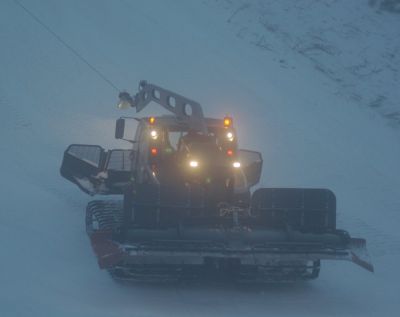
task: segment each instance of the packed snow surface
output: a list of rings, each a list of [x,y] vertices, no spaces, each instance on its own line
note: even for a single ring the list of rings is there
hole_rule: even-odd
[[[13,0],[2,0],[0,4],[0,143],[2,168],[0,226],[0,316],[7,316],[386,316],[399,316],[400,275],[398,271],[400,260],[400,177],[399,82],[400,16],[394,1],[317,1],[305,0],[255,1],[233,0],[229,1],[99,0],[20,0],[44,25],[39,23]],[[234,117],[242,147],[261,151],[265,160],[261,187],[324,187],[332,189],[338,197],[338,226],[349,231],[352,235],[366,238],[376,271],[373,275],[350,263],[324,262],[320,278],[314,282],[243,288],[226,285],[125,286],[114,282],[97,264],[84,229],[84,208],[90,198],[60,177],[59,169],[64,149],[71,143],[99,144],[106,148],[129,146],[113,140],[114,120],[121,115],[132,115],[132,111],[122,113],[115,108],[118,92],[62,44],[59,39],[71,47],[121,90],[135,91],[139,80],[145,79],[199,101],[207,115],[221,117],[228,112]]]

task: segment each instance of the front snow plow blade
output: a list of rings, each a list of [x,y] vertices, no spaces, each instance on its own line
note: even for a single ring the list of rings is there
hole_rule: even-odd
[[[268,228],[251,219],[242,219],[242,224],[238,225],[230,218],[218,224],[208,225],[193,224],[193,221],[174,228],[147,228],[138,226],[129,228],[122,239],[116,229],[121,219],[121,204],[111,201],[96,201],[89,204],[87,218],[87,230],[100,267],[109,270],[114,278],[145,282],[156,282],[225,277],[232,281],[255,283],[307,280],[318,277],[321,260],[341,260],[350,261],[373,273],[373,267],[369,258],[364,239],[351,238],[346,231],[331,229],[321,232],[303,232],[299,230]]]
[[[94,233],[91,237],[92,246],[96,253],[100,267],[113,270],[118,273],[121,278],[146,280],[155,274],[159,275],[161,269],[165,273],[164,278],[171,278],[170,274],[180,271],[182,276],[190,274],[196,275],[208,268],[222,268],[237,269],[232,271],[234,277],[243,281],[243,271],[249,271],[261,281],[305,280],[315,278],[319,275],[320,260],[342,260],[351,261],[372,272],[373,267],[369,260],[364,240],[351,238],[344,232],[338,232],[321,236],[293,233],[291,238],[284,237],[281,232],[261,231],[252,233],[243,231],[239,233],[236,229],[224,233],[214,230],[187,230],[183,233],[172,232],[150,232],[146,230],[137,233],[143,236],[154,237],[146,241],[123,243],[116,242],[110,231]],[[219,239],[223,235],[229,236],[231,240]],[[216,240],[205,240],[210,236],[214,236]],[[231,236],[237,237],[233,243]],[[175,239],[169,240],[167,236]]]
[[[352,238],[350,242],[349,249],[350,254],[352,262],[358,265],[371,272],[374,272],[374,268],[371,262],[366,246],[366,241],[365,239],[357,238]]]

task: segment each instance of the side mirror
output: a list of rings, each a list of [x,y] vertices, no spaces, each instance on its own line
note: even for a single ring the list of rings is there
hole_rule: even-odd
[[[115,137],[117,139],[123,139],[124,137],[125,124],[125,120],[124,118],[120,118],[116,120]]]

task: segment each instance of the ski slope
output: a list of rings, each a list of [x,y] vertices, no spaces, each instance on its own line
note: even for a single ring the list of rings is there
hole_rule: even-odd
[[[64,41],[92,64],[121,90],[135,91],[139,80],[145,79],[199,101],[209,116],[233,115],[242,147],[261,151],[265,160],[261,186],[280,186],[329,187],[336,193],[338,200],[338,225],[353,235],[366,238],[376,272],[371,274],[349,263],[324,262],[320,278],[314,282],[243,289],[228,285],[126,286],[115,283],[105,272],[99,270],[84,229],[84,208],[90,198],[60,177],[59,169],[64,149],[71,143],[99,144],[105,147],[127,147],[113,139],[115,118],[133,113],[117,111],[117,91],[103,80],[12,0],[2,0],[0,4],[0,143],[2,168],[0,226],[0,316],[365,316],[399,316],[400,275],[397,268],[400,261],[400,167],[400,131],[396,121],[384,115],[397,111],[399,94],[393,79],[399,71],[398,54],[391,62],[392,71],[385,69],[377,78],[361,80],[345,72],[347,65],[352,65],[357,46],[357,36],[350,42],[338,39],[329,42],[335,52],[340,51],[340,63],[337,57],[305,56],[292,48],[281,34],[310,43],[308,29],[318,30],[321,20],[311,18],[323,13],[329,26],[339,31],[343,23],[333,18],[350,19],[348,11],[367,18],[358,20],[359,26],[369,30],[375,25],[386,26],[374,29],[373,39],[362,38],[372,49],[367,58],[373,70],[376,56],[395,51],[398,47],[400,16],[368,6],[367,1],[319,1],[335,10],[313,9],[306,24],[287,19],[296,17],[296,6],[290,8],[291,0],[275,1],[271,22],[284,33],[264,38],[271,51],[254,44],[249,34],[263,34],[253,23],[261,11],[256,8],[263,1],[168,1],[42,0],[20,1]],[[314,66],[332,69],[343,80],[339,83]],[[378,110],[367,105],[381,94],[386,102]],[[314,1],[295,1],[301,7],[312,6]],[[232,14],[248,3],[248,10],[239,10],[244,15]],[[248,30],[245,36],[237,36],[240,29]],[[388,65],[383,56],[378,65]],[[362,98],[350,98],[354,92]],[[320,36],[325,42],[331,38]]]

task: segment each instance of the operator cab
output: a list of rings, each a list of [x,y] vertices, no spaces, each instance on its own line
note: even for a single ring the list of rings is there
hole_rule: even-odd
[[[231,171],[241,166],[237,159],[238,153],[237,146],[236,131],[230,126],[228,127],[224,126],[224,120],[212,119],[206,118],[207,128],[207,133],[194,130],[191,126],[175,117],[171,116],[164,116],[162,117],[151,117],[141,119],[137,131],[133,149],[136,153],[138,161],[138,170],[139,174],[143,172],[157,178],[157,171],[162,173],[162,169],[173,168],[172,164],[185,171],[202,170],[203,174],[213,166]],[[139,181],[142,180],[142,175],[138,175]]]
[[[133,163],[134,168],[133,173],[136,184],[150,184],[168,186],[178,186],[175,184],[196,184],[210,189],[215,188],[223,189],[226,200],[231,200],[233,196],[249,198],[250,194],[249,188],[258,182],[262,165],[261,155],[257,152],[238,150],[237,134],[230,117],[226,117],[222,119],[205,118],[207,133],[194,130],[191,125],[175,116],[162,116],[158,117],[149,117],[140,119],[133,145],[133,150],[136,159]]]
[[[90,194],[122,194],[126,188],[134,184],[161,184],[182,180],[203,185],[212,183],[215,178],[224,179],[228,187],[233,188],[235,194],[241,194],[248,195],[250,187],[258,183],[261,174],[262,162],[261,154],[257,152],[238,149],[237,134],[232,124],[232,120],[205,118],[207,133],[197,132],[191,136],[192,125],[179,119],[175,116],[163,116],[138,119],[124,117],[117,120],[116,126],[115,137],[132,143],[132,149],[106,150],[96,145],[74,144],[68,147],[65,152],[61,172],[63,176],[80,187],[84,191]],[[125,138],[125,122],[128,118],[139,121],[136,131],[135,136]]]

